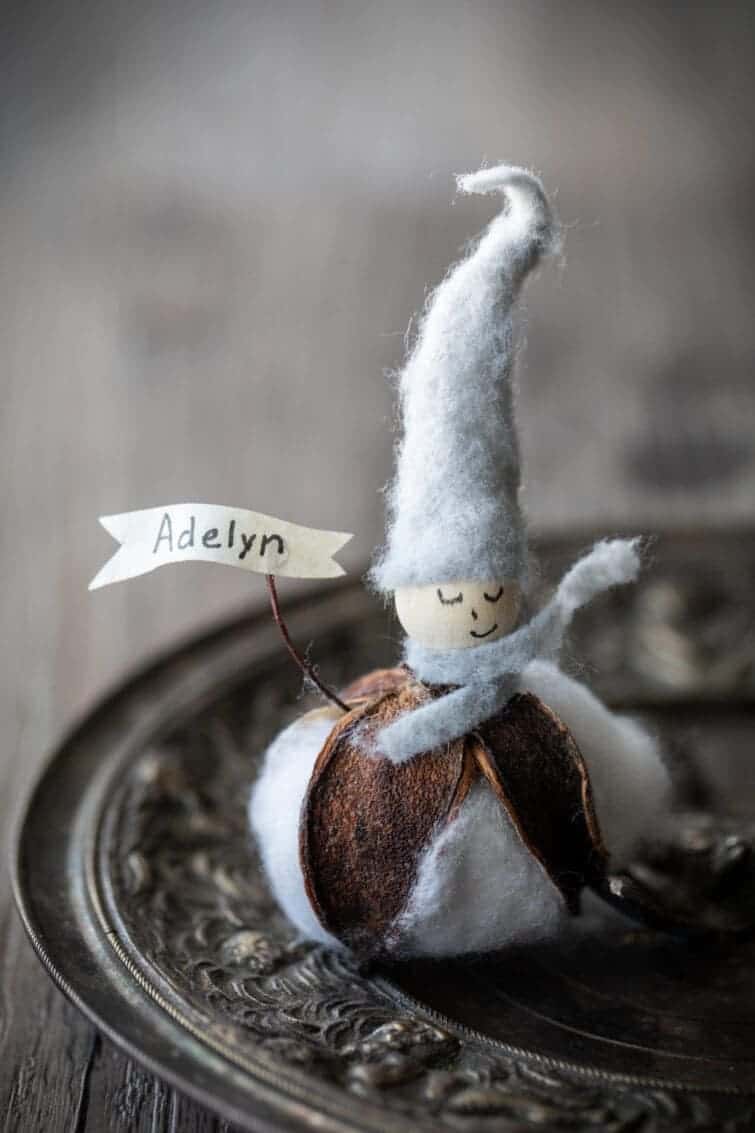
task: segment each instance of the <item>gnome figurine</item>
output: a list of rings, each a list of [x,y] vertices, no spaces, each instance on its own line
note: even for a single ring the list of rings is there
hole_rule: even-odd
[[[406,637],[402,666],[359,678],[341,694],[349,711],[328,708],[311,711],[281,733],[269,748],[250,801],[250,818],[272,890],[288,917],[306,937],[372,956],[447,956],[490,951],[551,936],[579,907],[584,886],[600,887],[608,869],[621,866],[667,807],[669,779],[655,742],[638,724],[613,714],[557,664],[563,634],[574,612],[600,591],[635,579],[640,566],[637,541],[601,542],[566,574],[549,603],[523,625],[520,621],[528,575],[526,527],[519,500],[520,460],[514,412],[515,304],[524,281],[539,261],[559,247],[558,226],[539,179],[523,169],[501,166],[458,178],[462,193],[501,193],[503,208],[468,255],[453,268],[431,297],[400,383],[403,430],[389,502],[388,539],[370,575],[375,588],[393,600]]]

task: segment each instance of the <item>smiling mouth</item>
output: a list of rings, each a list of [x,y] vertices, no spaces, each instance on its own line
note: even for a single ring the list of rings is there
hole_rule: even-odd
[[[486,637],[493,633],[498,627],[496,622],[489,630],[483,633],[479,633],[475,631],[470,631],[470,635],[476,638],[481,639]]]

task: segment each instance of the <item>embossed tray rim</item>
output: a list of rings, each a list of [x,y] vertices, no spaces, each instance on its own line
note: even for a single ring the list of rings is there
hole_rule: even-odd
[[[256,667],[286,667],[275,631],[263,610],[227,622],[166,653],[123,683],[67,736],[34,787],[16,830],[13,875],[14,892],[26,929],[46,969],[64,993],[97,1027],[135,1060],[239,1126],[250,1129],[301,1128],[311,1124],[332,1130],[406,1128],[405,1121],[360,1097],[353,1108],[344,1106],[336,1090],[324,1085],[316,1098],[320,1109],[314,1112],[312,1077],[287,1066],[284,1077],[271,1072],[263,1062],[245,1072],[254,1078],[252,1099],[248,1077],[240,1080],[227,1053],[208,1052],[206,1034],[186,1042],[185,1024],[168,1017],[135,972],[130,972],[136,986],[123,986],[123,959],[114,951],[106,914],[97,915],[96,833],[109,787],[127,766],[130,753],[141,750],[143,738],[158,739],[191,707],[193,713],[247,679]],[[688,1089],[683,1083],[606,1072],[540,1055],[537,1051],[508,1045],[443,1017],[378,975],[371,982],[392,1001],[482,1043],[589,1080]],[[364,613],[364,595],[357,582],[314,597],[309,593],[288,607],[296,618],[297,632],[309,638],[350,626]],[[65,793],[56,789],[58,779],[67,790],[71,821],[64,824],[65,854],[52,852],[59,831],[44,822],[45,793],[51,793],[57,808]],[[46,830],[50,860],[61,888],[47,887],[54,896],[46,899],[31,879],[39,860],[38,829]],[[113,1005],[133,1011],[155,1029],[145,1044],[143,1031],[111,1020]],[[82,941],[101,983],[80,988],[79,979]],[[101,735],[124,730],[103,764],[98,755]],[[75,913],[75,923],[61,939],[60,929],[67,899]],[[170,690],[150,716],[148,707],[162,681]],[[77,871],[75,853],[87,848],[87,875]],[[216,661],[197,672],[190,660],[198,654]],[[31,856],[28,842],[38,838]],[[207,1065],[196,1059],[199,1050]]]

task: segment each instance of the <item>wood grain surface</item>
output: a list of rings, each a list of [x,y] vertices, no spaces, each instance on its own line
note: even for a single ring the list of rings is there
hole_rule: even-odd
[[[567,264],[543,271],[530,292],[520,403],[533,528],[719,526],[751,522],[755,483],[752,287],[753,189],[753,16],[750,4],[558,3],[277,3],[48,5],[32,0],[8,7],[0,69],[0,396],[0,544],[4,642],[0,678],[3,730],[0,826],[7,838],[34,775],[64,729],[133,665],[212,619],[265,596],[253,578],[189,564],[89,596],[85,587],[113,547],[96,516],[191,498],[255,508],[313,526],[356,531],[345,565],[362,564],[381,535],[383,485],[390,470],[392,397],[385,371],[400,364],[408,320],[461,247],[493,214],[490,200],[453,201],[453,173],[505,157],[540,169],[567,225]],[[134,1067],[94,1034],[53,988],[22,935],[4,871],[0,877],[0,1108],[7,1131],[216,1130],[219,1123]]]

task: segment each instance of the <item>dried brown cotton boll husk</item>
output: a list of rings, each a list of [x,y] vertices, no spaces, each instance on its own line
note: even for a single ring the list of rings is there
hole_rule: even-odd
[[[315,764],[301,813],[300,856],[307,896],[323,928],[364,957],[401,951],[395,928],[415,886],[420,859],[437,832],[456,817],[474,782],[483,777],[509,818],[522,841],[562,896],[569,911],[577,913],[580,888],[604,874],[606,857],[594,809],[587,770],[571,733],[555,714],[531,693],[516,695],[498,715],[477,732],[399,765],[373,752],[375,735],[389,722],[446,690],[422,685],[404,668],[370,672],[343,691],[344,698],[355,707],[335,724]],[[507,863],[491,861],[490,869],[504,871]]]
[[[501,712],[479,728],[482,751],[490,754],[494,762],[489,769],[481,764],[482,770],[525,844],[560,890],[571,912],[578,912],[580,891],[585,884],[598,880],[604,874],[608,857],[596,815],[588,771],[580,751],[570,731],[560,718],[533,693],[524,693],[514,697]]]
[[[409,711],[429,696],[423,686],[404,675],[402,686],[363,703],[337,722],[316,763],[302,811],[301,856],[306,891],[317,916],[327,931],[363,955],[379,952],[393,923],[405,907],[415,880],[419,858],[438,822],[447,818],[458,795],[465,795],[465,741],[459,740],[440,751],[430,752],[401,766],[367,752],[378,730],[402,712]]]
[[[408,669],[404,666],[373,670],[354,680],[342,691],[341,695],[351,706],[366,699],[372,699],[385,693],[400,689],[407,683]]]

